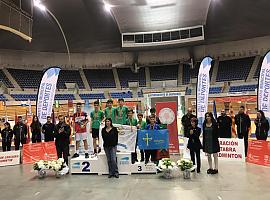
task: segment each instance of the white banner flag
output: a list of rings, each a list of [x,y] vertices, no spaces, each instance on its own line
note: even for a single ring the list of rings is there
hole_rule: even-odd
[[[60,72],[60,68],[56,67],[52,67],[52,68],[47,69],[44,73],[43,77],[41,81],[38,93],[37,104],[37,115],[39,119],[41,124],[45,124],[47,116],[51,116],[54,100],[56,87],[59,73]]]
[[[270,52],[268,52],[264,58],[263,61],[260,72],[258,88],[258,106],[259,110],[263,110],[265,114],[265,115],[268,119],[270,116]]]
[[[204,120],[204,116],[208,109],[208,99],[209,91],[210,79],[210,75],[209,73],[211,68],[211,64],[212,58],[208,57],[205,57],[202,61],[200,65],[197,82],[196,102],[196,106],[198,122],[199,127],[203,127],[202,126]]]
[[[126,125],[114,124],[114,128],[115,126],[117,128],[119,133],[118,138],[118,143],[117,150],[127,152],[134,152],[135,150],[137,135],[137,127],[133,126]],[[104,128],[104,124],[103,123],[100,127],[100,140],[99,142],[101,147],[103,147],[103,141],[101,135],[102,135],[101,132],[102,128]]]

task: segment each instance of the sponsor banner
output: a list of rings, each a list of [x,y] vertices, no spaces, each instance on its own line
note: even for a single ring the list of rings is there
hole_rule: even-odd
[[[157,102],[156,105],[156,109],[159,117],[162,124],[167,124],[167,128],[169,133],[169,152],[172,153],[179,153],[179,142],[178,138],[177,119],[177,102]]]
[[[265,115],[265,116],[268,120],[270,123],[270,50],[265,56],[263,60],[258,81],[257,97],[258,99],[258,109],[264,111]],[[268,134],[270,131],[270,129],[269,131]]]
[[[108,174],[108,168],[107,159],[105,153],[101,153],[98,155],[98,159],[97,157],[93,158],[85,159],[83,155],[77,158],[72,158],[70,161],[70,169],[72,174],[80,173],[81,175],[82,173],[89,174]],[[118,169],[120,174],[130,174],[131,172],[131,155],[130,153],[118,152],[117,155],[117,161]]]
[[[138,143],[139,149],[149,150],[158,149],[168,149],[169,147],[169,138],[168,131],[167,129],[164,129],[160,130],[139,130],[138,133]]]
[[[198,124],[199,127],[203,127],[202,126],[204,120],[204,116],[207,111],[208,107],[208,99],[209,91],[210,79],[210,75],[209,73],[211,68],[211,64],[212,58],[208,57],[205,57],[202,61],[200,65],[197,82],[196,101]]]
[[[230,138],[232,139],[224,138],[219,138],[220,150],[220,152],[218,152],[218,156],[220,160],[232,161],[245,162],[244,142],[244,140],[242,139]],[[186,158],[190,159],[190,153],[189,149],[187,149],[188,138],[184,138],[184,153],[183,157]],[[206,159],[207,159],[204,152],[201,149],[201,158]]]
[[[248,149],[247,162],[270,167],[270,143],[269,141],[255,140],[250,140],[249,143]]]
[[[20,151],[9,151],[5,152],[0,152],[0,167],[7,166],[15,165],[19,165],[20,163]]]
[[[45,124],[47,120],[47,116],[51,116],[52,112],[53,105],[54,101],[55,93],[58,77],[60,70],[61,69],[57,67],[53,67],[51,68],[50,68],[45,71],[42,79],[40,85],[38,92],[37,103],[37,115],[41,124]]]
[[[134,152],[135,150],[137,135],[137,127],[133,126],[126,125],[114,124],[114,128],[115,126],[117,128],[119,133],[118,138],[118,144],[117,148],[119,151]],[[100,129],[100,146],[103,147],[103,141],[101,135],[101,131],[103,127],[104,129],[104,124],[101,124]]]
[[[24,144],[23,147],[23,164],[31,164],[40,160],[56,160],[58,159],[55,145],[54,141],[50,141],[52,142],[42,142],[38,143]]]

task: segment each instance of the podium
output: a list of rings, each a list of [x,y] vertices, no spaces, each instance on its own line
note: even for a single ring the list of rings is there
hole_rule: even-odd
[[[103,175],[108,174],[108,169],[107,160],[106,156],[104,152],[100,152],[97,157],[91,158],[86,159],[83,154],[76,158],[72,158],[70,161],[70,170],[71,174],[94,174]],[[138,163],[132,164],[131,161],[131,153],[127,152],[117,152],[117,162],[118,166],[119,174],[123,175],[140,174],[144,174],[148,173],[155,174],[157,173],[156,165],[153,163],[149,163],[146,165],[143,163]]]

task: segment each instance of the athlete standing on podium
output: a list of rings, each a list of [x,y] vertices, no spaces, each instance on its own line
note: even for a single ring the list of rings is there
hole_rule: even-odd
[[[73,154],[73,158],[79,157],[79,149],[81,140],[82,140],[84,144],[85,154],[85,158],[89,158],[88,147],[87,138],[87,134],[86,125],[88,122],[87,113],[83,112],[81,109],[82,104],[81,103],[77,103],[76,106],[76,112],[73,117],[75,123],[74,126],[75,133],[76,147],[76,151],[74,155]]]

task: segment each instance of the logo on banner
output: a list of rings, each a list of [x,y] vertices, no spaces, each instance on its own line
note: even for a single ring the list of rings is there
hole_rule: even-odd
[[[259,110],[260,110],[264,111],[265,115],[269,122],[270,114],[270,73],[270,52],[268,52],[264,58],[263,61],[260,72],[259,82],[258,87],[258,95],[257,93],[258,99],[258,104]]]
[[[37,102],[37,115],[41,123],[41,124],[45,124],[47,120],[47,116],[51,116],[52,112],[53,105],[55,94],[56,87],[59,73],[60,72],[60,68],[55,67],[53,68],[49,68],[44,74],[41,81],[38,93]]]
[[[159,115],[160,120],[162,123],[163,124],[172,124],[174,122],[175,118],[175,114],[172,109],[168,108],[164,108],[160,110]]]
[[[81,167],[80,162],[75,162],[77,163],[73,163],[72,166],[73,169],[80,169],[80,165]]]
[[[128,165],[129,163],[129,157],[123,157],[122,159],[121,157],[119,164],[122,165]]]
[[[197,111],[198,123],[199,127],[202,127],[202,124],[204,120],[204,116],[207,111],[208,107],[208,99],[209,91],[210,79],[210,75],[209,73],[211,68],[211,64],[212,58],[208,57],[205,57],[202,61],[200,65],[197,83],[197,96],[196,100],[197,106]]]

